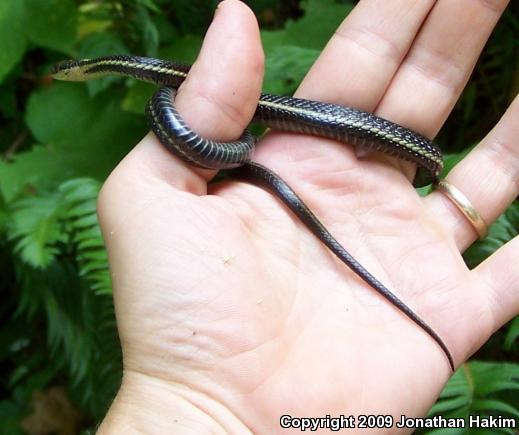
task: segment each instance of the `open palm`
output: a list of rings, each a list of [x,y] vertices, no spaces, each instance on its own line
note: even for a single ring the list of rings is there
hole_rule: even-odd
[[[150,134],[119,164],[103,188],[99,210],[110,257],[118,323],[124,355],[124,383],[102,428],[107,431],[119,424],[134,428],[146,427],[149,433],[200,433],[204,431],[271,433],[280,431],[280,415],[307,416],[384,414],[416,416],[428,411],[451,372],[446,357],[433,340],[345,267],[271,194],[254,185],[231,181],[206,185],[215,173],[190,167],[169,154]],[[356,156],[353,148],[330,140],[275,132],[263,138],[253,158],[281,175],[317,214],[334,236],[371,272],[432,326],[446,343],[459,365],[497,328],[519,311],[518,272],[512,267],[519,248],[515,239],[472,272],[466,268],[460,254],[477,236],[470,224],[440,192],[421,199],[411,187],[412,166],[380,155]],[[298,90],[297,96],[351,106],[373,112],[432,137],[441,126],[463,88],[478,55],[506,3],[502,1],[417,2],[365,0],[344,21]],[[195,130],[208,137],[225,140],[237,138],[252,116],[261,89],[263,59],[256,21],[244,3],[228,0],[221,3],[200,55],[176,99],[180,113]],[[517,100],[489,136],[449,174],[449,180],[469,197],[487,223],[491,223],[518,194],[519,164],[519,104]]]

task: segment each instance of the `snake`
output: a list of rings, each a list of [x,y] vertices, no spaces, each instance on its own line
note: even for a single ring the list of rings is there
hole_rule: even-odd
[[[266,167],[251,160],[257,139],[246,129],[236,141],[220,142],[202,137],[187,125],[178,112],[174,104],[176,93],[190,71],[190,65],[172,61],[129,55],[112,55],[91,59],[65,60],[53,66],[51,74],[56,80],[83,81],[113,75],[128,77],[158,85],[158,89],[148,101],[145,112],[149,127],[164,147],[182,160],[195,167],[227,171],[231,178],[258,185],[272,192],[334,255],[360,278],[431,337],[438,345],[446,356],[451,370],[455,370],[454,360],[447,346],[434,329],[404,302],[375,277],[340,244],[299,196],[281,177]],[[414,186],[421,186],[437,181],[444,165],[442,155],[437,145],[424,136],[405,127],[368,112],[345,106],[299,98],[261,93],[252,121],[259,123],[270,129],[322,137],[352,145],[363,151],[378,151],[397,158],[415,163],[417,168]]]

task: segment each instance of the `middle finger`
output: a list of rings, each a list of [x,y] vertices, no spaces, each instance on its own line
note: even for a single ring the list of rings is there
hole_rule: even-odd
[[[434,4],[434,0],[411,2],[407,0],[366,0],[359,3],[342,23],[306,76],[296,93],[296,96],[332,103],[350,105],[363,110],[372,111],[378,103],[406,54],[427,15]]]
[[[432,139],[443,124],[459,97],[489,36],[509,0],[439,0],[432,10],[414,42],[409,52],[387,90],[377,109],[377,114],[384,117],[389,116],[396,122],[408,126]]]

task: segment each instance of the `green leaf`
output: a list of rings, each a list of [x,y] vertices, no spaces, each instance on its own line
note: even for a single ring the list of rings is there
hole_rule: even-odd
[[[77,21],[76,10],[76,6],[74,0],[25,0],[26,8],[26,24],[25,29],[28,36],[36,45],[50,48],[57,51],[70,54],[72,52],[76,36]]]
[[[427,435],[454,435],[463,434],[467,433],[465,429],[461,428],[443,428],[441,429],[433,430],[427,432]]]
[[[159,34],[159,39],[163,46],[168,45],[175,43],[178,39],[179,35],[177,30],[171,22],[166,15],[161,14],[153,16],[153,20]]]
[[[452,169],[452,168],[464,158],[465,158],[472,149],[472,147],[469,147],[458,153],[448,154],[444,154],[444,164],[442,173],[442,177],[445,177]]]
[[[26,120],[34,137],[42,143],[47,144],[58,152],[59,158],[69,163],[61,167],[66,169],[66,174],[58,179],[62,181],[72,177],[87,176],[103,180],[130,148],[139,141],[146,131],[144,117],[127,113],[121,109],[122,93],[120,89],[112,89],[93,98],[89,97],[85,86],[75,83],[57,83],[52,86],[33,93],[28,102]]]
[[[189,34],[177,39],[174,44],[164,47],[159,50],[159,58],[174,60],[190,64],[193,63],[197,56],[202,44],[202,38],[198,35]]]
[[[494,400],[486,399],[484,400],[475,400],[472,404],[472,408],[477,411],[496,411],[500,414],[509,414],[519,419],[519,411],[512,406],[504,402],[499,400]]]
[[[42,144],[52,144],[59,147],[70,147],[80,141],[84,146],[86,141],[93,143],[95,138],[91,136],[85,141],[83,137],[88,136],[89,131],[95,132],[95,123],[99,117],[99,106],[86,94],[84,85],[76,83],[64,83],[58,82],[47,88],[33,93],[29,98],[26,116],[26,121],[30,128],[34,137]]]
[[[471,414],[483,414],[497,411],[512,415],[519,415],[519,411],[514,404],[506,400],[505,394],[519,390],[519,364],[493,363],[473,361],[460,367],[453,376],[441,394],[439,400],[431,409],[427,415],[439,414],[466,418]]]
[[[59,189],[64,194],[68,204],[67,210],[64,214],[72,233],[72,237],[77,249],[76,259],[79,265],[80,276],[84,276],[91,288],[98,294],[111,294],[111,282],[108,267],[108,260],[101,231],[97,223],[96,200],[101,185],[94,180],[84,178],[71,180],[62,184]]]
[[[74,227],[79,229],[86,228],[90,227],[97,224],[97,216],[94,214],[90,214],[75,220],[74,225]]]
[[[485,396],[489,394],[499,392],[505,390],[519,390],[519,365],[515,364],[495,363],[473,362],[470,366],[471,375],[474,380],[474,389],[476,396]]]
[[[151,11],[157,13],[161,13],[161,11],[159,7],[157,6],[153,0],[137,0],[137,4],[143,5]]]
[[[296,21],[287,21],[285,28],[285,32],[284,43],[313,49],[322,50],[348,13],[351,11],[354,5],[351,1],[342,4],[338,3],[333,0],[307,0],[301,3],[306,15]]]
[[[136,25],[140,30],[142,34],[141,39],[144,45],[145,49],[145,53],[149,56],[156,57],[159,43],[159,32],[147,9],[141,5],[137,5],[135,13]]]
[[[450,411],[456,410],[465,407],[467,404],[467,398],[462,395],[451,399],[446,399],[439,402],[434,405],[430,412],[434,414],[438,413],[441,414]]]
[[[353,7],[353,2],[348,2],[344,4],[339,4],[332,0],[306,0],[301,5],[305,12],[304,16],[296,20],[288,20],[283,30],[265,30],[261,32],[261,36],[266,55],[267,63],[272,51],[285,46],[292,46],[320,52],[337,29],[340,24]]]
[[[305,15],[296,21],[288,21],[283,30],[268,31],[262,31],[261,35],[266,57],[266,74],[263,88],[268,92],[279,94],[292,94],[314,62],[329,39],[333,34],[341,22],[353,7],[352,1],[345,4],[339,4],[332,0],[309,0],[302,3]]]
[[[0,238],[4,238],[4,233],[6,229],[7,222],[9,221],[10,215],[7,205],[4,200],[4,199],[0,194]],[[1,172],[1,167],[0,170]]]
[[[295,90],[319,55],[319,50],[304,48],[293,46],[281,46],[275,48],[268,54],[266,64],[266,71],[264,83],[264,88],[266,92],[277,94],[292,94]]]
[[[0,83],[10,70],[21,60],[26,48],[25,25],[24,5],[23,1],[17,1],[5,0],[0,2]]]
[[[19,312],[29,315],[41,306],[47,317],[47,337],[52,359],[66,363],[73,380],[69,387],[81,392],[76,398],[82,405],[92,408],[100,418],[120,382],[121,358],[116,329],[111,294],[111,287],[106,254],[95,216],[95,203],[101,184],[95,180],[82,178],[65,181],[52,195],[42,194],[26,198],[15,203],[28,212],[32,206],[40,213],[47,208],[44,203],[52,196],[56,197],[61,211],[57,220],[66,243],[55,245],[57,252],[65,254],[42,270],[24,268],[21,273],[20,285],[22,296],[19,301],[22,308]],[[27,379],[27,374],[33,372],[32,368],[24,365],[18,376],[19,381]],[[89,241],[89,247],[81,248],[81,236]],[[70,252],[74,252],[76,264],[71,268]],[[89,284],[92,291],[86,291],[85,284]],[[36,219],[31,213],[27,213],[29,219]],[[27,228],[23,233],[35,232]],[[48,242],[53,237],[45,237]],[[79,277],[78,270],[84,277]]]
[[[471,268],[475,267],[491,255],[498,249],[506,243],[511,240],[519,234],[519,201],[515,201],[489,228],[488,236],[483,240],[479,240],[469,247],[463,255],[467,265]]]
[[[0,435],[23,435],[24,433],[21,429],[20,423],[22,419],[25,415],[24,409],[18,404],[13,401],[7,400],[2,400],[0,403],[0,420],[2,423],[0,426]]]
[[[95,214],[96,210],[96,205],[95,201],[84,201],[70,208],[67,212],[67,216],[73,218],[79,217],[88,214]]]
[[[507,350],[511,350],[512,346],[519,336],[519,316],[517,316],[511,323],[505,339],[505,347]]]
[[[14,210],[11,216],[12,220],[9,230],[9,238],[16,241],[15,252],[19,253],[24,261],[30,265],[37,268],[43,268],[47,266],[52,262],[59,251],[55,244],[58,242],[66,242],[67,236],[62,231],[59,220],[63,212],[63,204],[58,194],[41,197],[32,197],[21,200],[14,204]]]
[[[0,161],[0,191],[5,199],[8,203],[15,199],[21,193],[23,189],[33,190],[46,189],[53,186],[53,181],[58,180],[71,174],[66,168],[70,168],[74,164],[66,157],[70,157],[55,149],[36,146],[29,151],[16,154],[12,162],[8,162]]]
[[[463,118],[465,122],[469,121],[476,107],[477,95],[477,87],[474,83],[470,83],[465,89],[463,95],[463,103],[464,101],[463,110]]]
[[[117,54],[129,54],[129,51],[121,36],[117,33],[109,31],[93,33],[85,37],[79,42],[78,53],[79,58],[93,58],[101,56]]]
[[[96,198],[98,194],[101,187],[101,184],[95,180],[88,178],[78,178],[76,179],[72,179],[64,182],[60,185],[59,190],[65,193],[66,199],[71,202],[78,201],[83,201],[92,200]]]
[[[151,84],[138,81],[128,89],[128,91],[124,99],[122,104],[122,108],[126,111],[139,115],[143,113],[145,107],[147,102],[153,93],[157,90],[157,86]]]

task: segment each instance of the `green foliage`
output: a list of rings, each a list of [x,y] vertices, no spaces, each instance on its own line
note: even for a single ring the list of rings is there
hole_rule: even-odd
[[[30,41],[39,46],[44,47],[65,53],[72,53],[77,28],[76,19],[77,21],[76,5],[73,0],[25,0],[25,23],[26,35]]]
[[[19,62],[23,55],[27,44],[24,33],[23,2],[9,2],[5,1],[0,3],[0,46],[3,48],[0,51],[0,79],[3,79],[10,70]],[[13,33],[22,36],[13,38]]]
[[[7,201],[11,201],[26,189],[55,188],[58,183],[71,177],[92,176],[101,179],[107,175],[128,148],[128,144],[135,143],[145,130],[145,123],[141,116],[136,116],[121,110],[122,91],[106,92],[91,98],[84,87],[61,83],[46,88],[35,90],[28,99],[26,117],[26,124],[35,140],[40,143],[31,149],[13,156],[9,162],[0,161],[0,190]]]
[[[14,252],[20,256],[23,262],[34,268],[45,269],[58,259],[58,255],[69,252],[72,248],[78,268],[79,276],[84,278],[96,294],[111,294],[111,289],[103,238],[97,221],[96,208],[96,200],[101,184],[94,179],[71,179],[61,184],[55,192],[24,198],[14,203],[14,210],[11,215],[11,222],[8,226],[8,238],[14,241]]]
[[[36,197],[24,198],[16,202],[13,206],[14,209],[11,215],[12,223],[9,233],[11,239],[16,241],[14,248],[14,253],[20,255],[23,261],[36,268],[44,268],[49,266],[59,251],[56,245],[59,242],[65,242],[66,236],[62,231],[58,221],[61,211],[61,202],[55,197],[58,195],[50,195],[46,197]]]
[[[0,81],[21,60],[26,49],[32,44],[70,54],[75,40],[77,15],[75,3],[71,0],[20,0],[18,1],[4,1],[0,3],[0,48]]]
[[[479,60],[471,79],[449,118],[438,136],[437,141],[444,150],[455,153],[462,152],[465,148],[474,144],[482,138],[497,122],[508,105],[519,90],[518,61],[519,57],[517,52],[519,28],[519,5],[512,1],[510,7],[501,19],[500,23],[492,34]]]
[[[79,275],[87,281],[91,289],[98,295],[111,295],[111,289],[110,276],[108,270],[108,260],[102,235],[97,221],[96,208],[97,197],[100,189],[99,182],[89,179],[72,179],[62,184],[59,189],[67,206],[63,218],[66,222],[68,230],[72,235],[72,239],[76,247],[76,253],[75,257],[79,267]]]
[[[515,201],[498,219],[489,229],[488,235],[485,239],[476,242],[464,253],[464,257],[467,263],[471,268],[475,267],[494,252],[511,239],[518,235],[519,231],[519,202]]]
[[[15,0],[0,1],[0,152],[0,259],[2,266],[0,321],[0,361],[4,375],[0,381],[3,393],[0,399],[0,434],[21,434],[20,421],[32,412],[33,393],[56,385],[65,386],[68,395],[82,415],[82,428],[92,428],[102,418],[121,381],[121,357],[114,315],[106,252],[96,216],[96,200],[102,180],[146,130],[142,109],[154,87],[130,80],[111,78],[80,84],[54,83],[47,76],[51,64],[66,57],[93,57],[108,54],[156,55],[190,63],[195,59],[216,6],[217,0]],[[260,0],[251,3],[260,21],[267,62],[264,90],[287,95],[293,92],[354,2],[346,0],[305,0],[290,2]],[[446,168],[452,167],[501,115],[517,82],[517,18],[509,12],[500,23],[461,99],[439,138],[448,153]],[[495,336],[476,357],[496,363],[471,362],[458,370],[431,412],[452,415],[503,413],[517,415],[517,366],[502,361],[518,358],[519,317]],[[491,228],[489,236],[466,251],[466,262],[473,268],[514,236],[519,228],[519,209],[516,202]]]
[[[29,323],[45,319],[47,348],[42,350],[42,355],[49,353],[53,364],[49,367],[40,367],[41,361],[37,361],[35,366],[30,362],[19,362],[10,382],[16,389],[43,388],[47,383],[34,384],[34,376],[49,382],[57,370],[67,372],[71,380],[69,385],[70,393],[82,407],[98,419],[103,415],[119,384],[121,373],[121,358],[115,323],[106,253],[96,214],[96,200],[101,184],[93,179],[72,179],[61,184],[56,190],[25,198],[15,202],[8,231],[9,238],[14,241],[15,251],[19,256],[15,269],[20,290],[15,319],[23,315]],[[17,358],[17,352],[2,357]],[[27,340],[32,341],[38,338],[30,336]]]
[[[478,362],[474,361],[463,365],[453,376],[441,395],[438,401],[429,412],[429,416],[440,415],[446,418],[464,418],[467,422],[470,415],[478,415],[484,418],[490,416],[514,417],[519,420],[519,403],[517,391],[519,391],[519,365],[515,364]],[[458,429],[441,429],[427,432],[434,435],[447,434],[451,435],[460,434],[481,433],[480,431],[463,428]],[[515,429],[494,430],[488,433],[500,433],[515,434]]]

